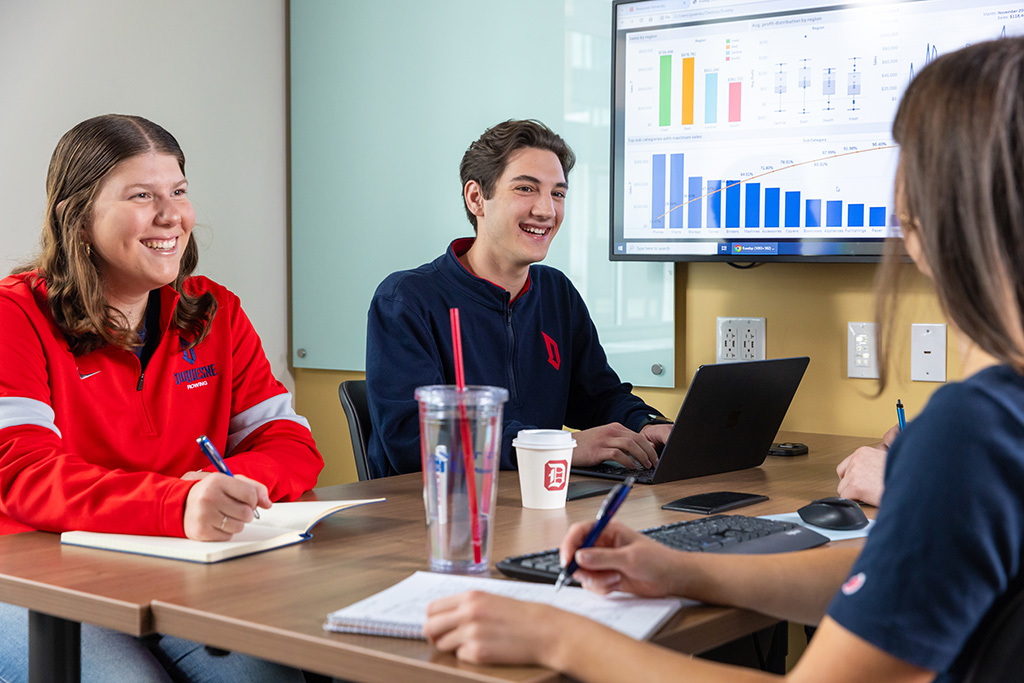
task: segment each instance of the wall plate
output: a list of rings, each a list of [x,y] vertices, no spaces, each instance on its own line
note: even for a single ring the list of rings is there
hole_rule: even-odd
[[[847,355],[848,367],[847,376],[851,378],[868,378],[875,379],[879,378],[879,372],[877,360],[877,345],[875,327],[875,323],[865,322],[848,322],[847,343]]]
[[[946,324],[912,324],[911,339],[911,381],[946,382]]]
[[[716,321],[716,362],[721,363],[757,360],[764,360],[766,356],[766,318],[757,318],[718,317]]]

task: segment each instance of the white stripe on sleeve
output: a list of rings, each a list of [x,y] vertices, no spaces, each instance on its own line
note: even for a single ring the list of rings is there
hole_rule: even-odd
[[[44,427],[54,432],[57,436],[63,438],[55,423],[55,414],[51,406],[44,402],[24,397],[0,397],[0,429],[11,427],[29,425],[36,425]]]
[[[292,397],[290,393],[285,392],[261,402],[232,417],[230,421],[227,448],[228,453],[232,452],[248,435],[261,426],[275,420],[290,420],[310,429],[308,421],[304,417],[297,415],[292,407]]]

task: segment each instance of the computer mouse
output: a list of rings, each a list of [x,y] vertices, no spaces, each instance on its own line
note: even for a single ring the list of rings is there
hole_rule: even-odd
[[[868,525],[868,520],[860,507],[855,501],[838,497],[830,497],[812,501],[797,511],[801,519],[811,525],[833,530],[855,530],[863,528]]]

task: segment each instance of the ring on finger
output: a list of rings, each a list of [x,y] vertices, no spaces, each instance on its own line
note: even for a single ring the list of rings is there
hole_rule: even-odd
[[[223,515],[221,525],[220,523],[219,530],[224,531],[224,527],[228,519],[226,515]]]

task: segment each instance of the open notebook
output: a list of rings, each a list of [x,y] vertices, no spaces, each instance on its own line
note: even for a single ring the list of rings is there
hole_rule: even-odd
[[[637,639],[645,639],[657,631],[686,601],[674,598],[640,598],[621,592],[603,596],[574,587],[565,587],[556,592],[553,585],[435,573],[419,571],[395,585],[359,602],[329,614],[323,628],[332,631],[417,639],[422,639],[427,604],[436,599],[471,590],[483,591],[527,601],[546,604],[587,617]]]
[[[75,531],[61,533],[61,542],[65,544],[162,557],[201,563],[213,563],[232,558],[261,552],[301,542],[311,537],[311,529],[325,518],[346,509],[370,503],[384,501],[384,498],[340,501],[309,501],[276,503],[268,510],[260,510],[261,518],[250,523],[229,541],[215,542],[198,541],[185,538]]]

